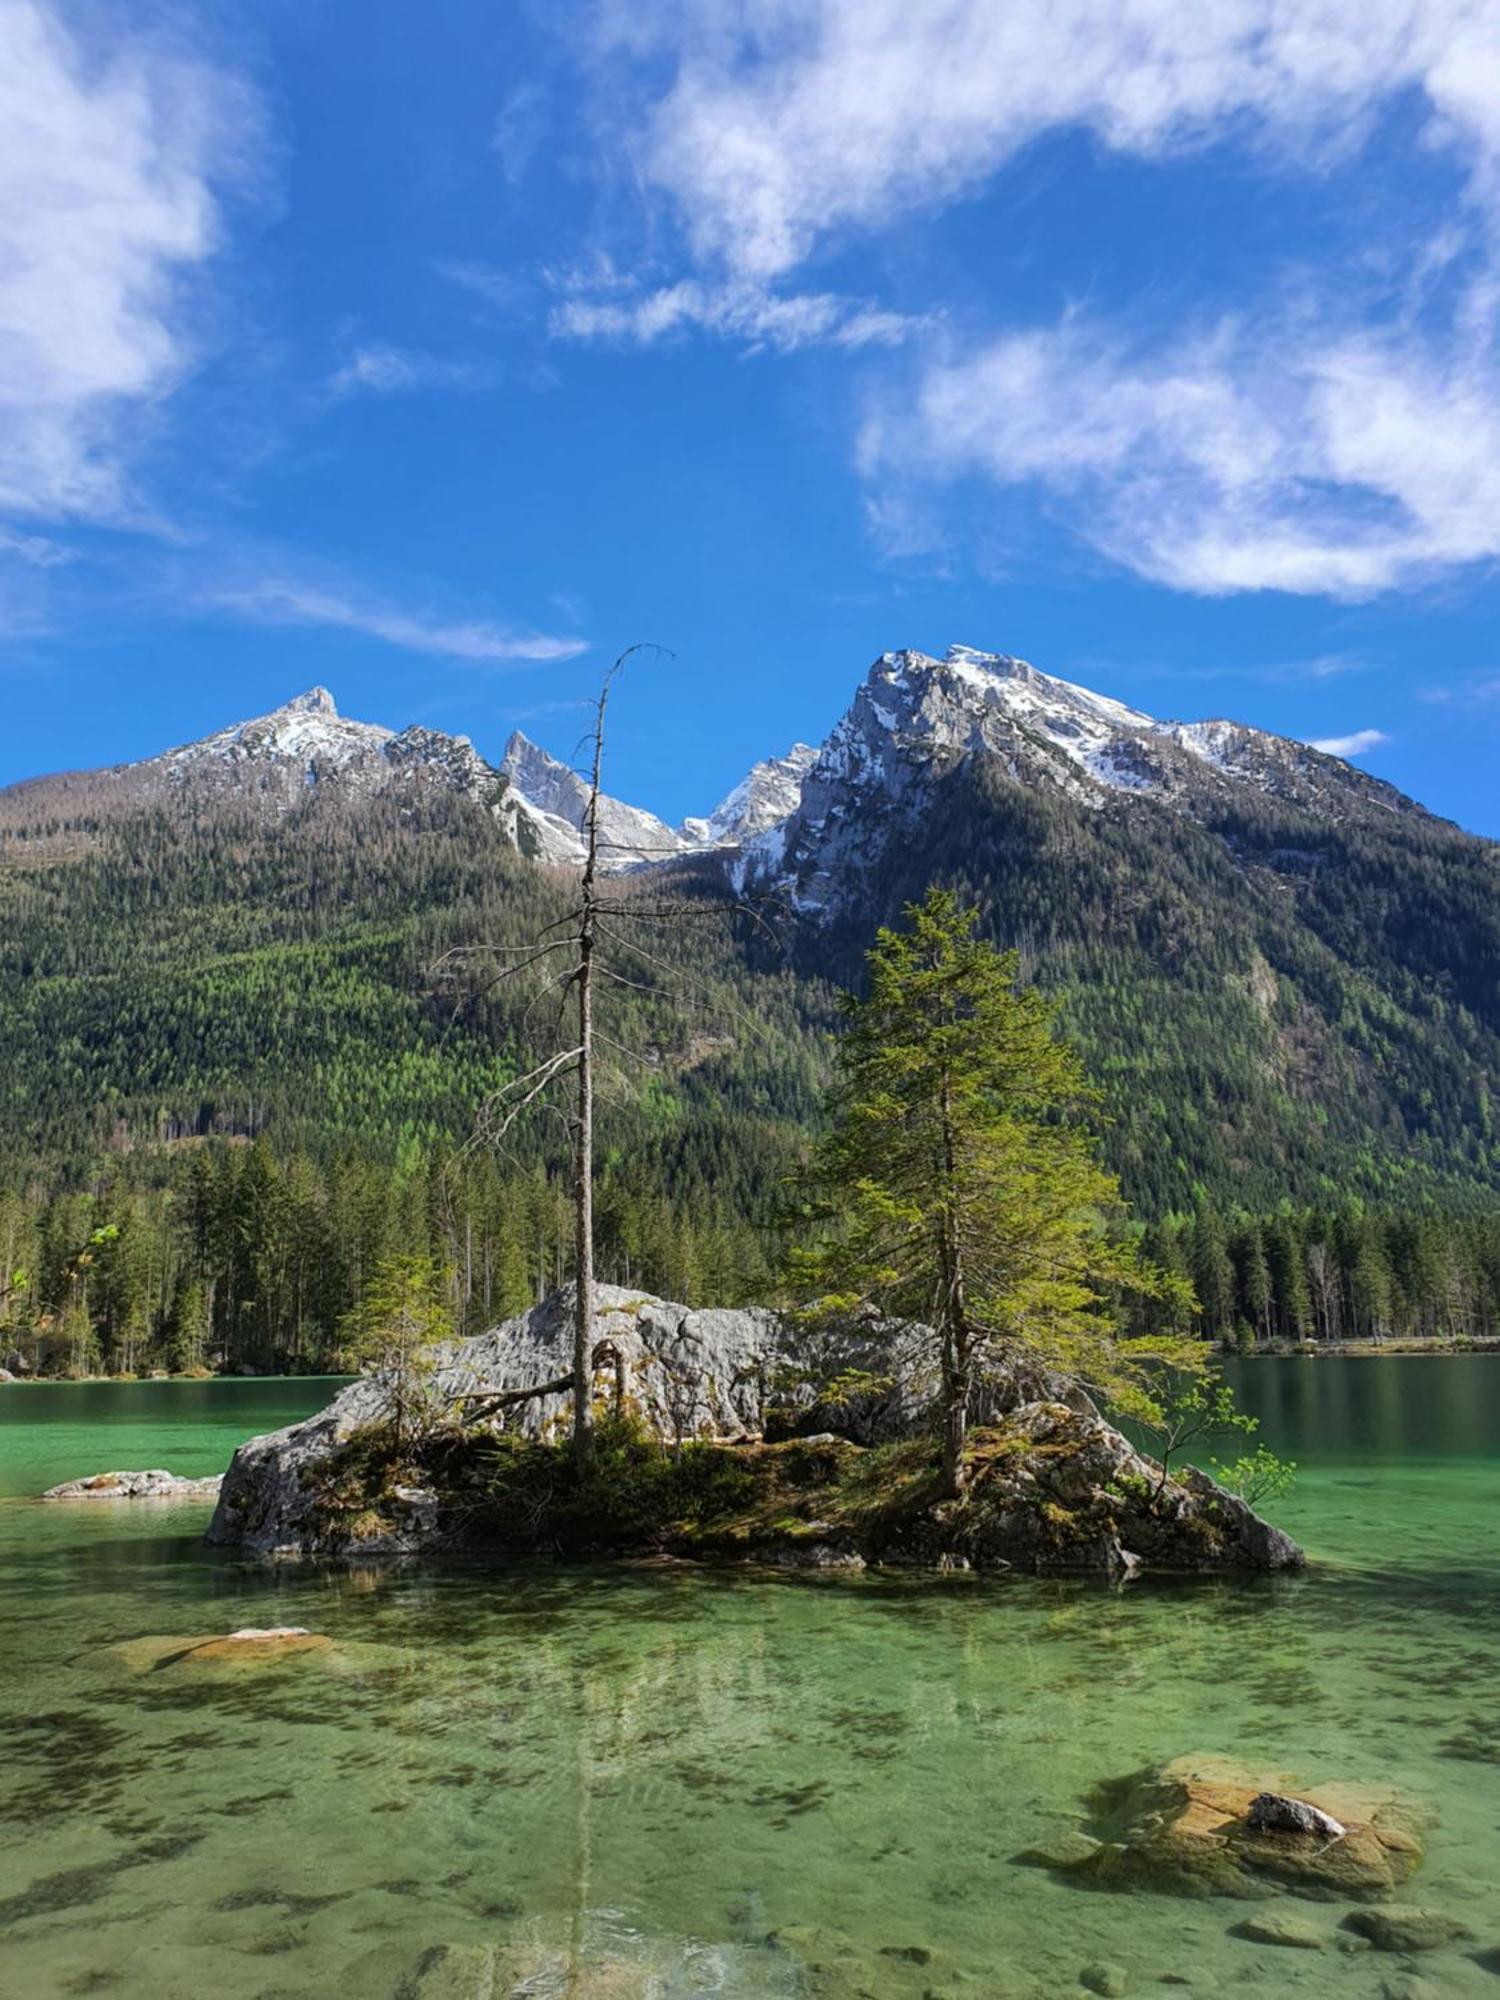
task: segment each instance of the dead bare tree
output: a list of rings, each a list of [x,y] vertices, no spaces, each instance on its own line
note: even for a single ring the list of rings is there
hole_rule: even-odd
[[[597,979],[647,992],[656,990],[609,963],[605,948],[612,945],[686,983],[692,980],[621,929],[734,913],[747,915],[767,929],[758,913],[744,902],[715,900],[643,903],[601,893],[600,872],[606,841],[601,834],[600,818],[607,710],[615,680],[634,653],[666,650],[641,641],[619,653],[602,679],[594,705],[593,725],[585,738],[589,783],[582,825],[583,851],[577,903],[526,945],[500,950],[501,966],[477,989],[483,994],[506,982],[540,970],[544,975],[523,1017],[546,996],[559,993],[558,1021],[573,1001],[575,1030],[571,1043],[513,1079],[484,1106],[470,1144],[502,1147],[513,1127],[532,1110],[544,1107],[560,1078],[573,1080],[571,1115],[567,1117],[573,1194],[575,1286],[571,1386],[573,1394],[572,1444],[576,1462],[585,1465],[592,1449],[592,1374],[601,1359],[615,1359],[617,1401],[624,1401],[619,1356],[605,1343],[595,1346],[596,1293],[593,1193],[597,1049],[601,1043],[634,1060],[641,1059],[600,1032],[596,1019]],[[558,1390],[564,1378],[534,1388],[470,1400],[476,1409],[496,1409]],[[481,946],[448,952],[440,967],[487,952]],[[746,1025],[758,1035],[760,1026],[747,1018]]]

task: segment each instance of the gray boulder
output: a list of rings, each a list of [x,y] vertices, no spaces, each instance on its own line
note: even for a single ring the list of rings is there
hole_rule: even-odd
[[[728,1440],[762,1433],[771,1381],[782,1362],[778,1316],[764,1309],[693,1309],[620,1287],[599,1286],[595,1332],[595,1389],[607,1398],[619,1378],[644,1421],[662,1438]],[[307,1479],[353,1433],[384,1418],[390,1405],[387,1385],[378,1374],[351,1383],[320,1413],[287,1429],[253,1438],[239,1448],[227,1473],[208,1535],[210,1542],[259,1556],[314,1553],[320,1546],[320,1500]],[[560,1432],[570,1420],[572,1399],[568,1388],[498,1408],[488,1408],[484,1400],[559,1379],[571,1369],[573,1295],[569,1287],[488,1333],[443,1346],[431,1387],[432,1405],[536,1438]],[[430,1543],[440,1530],[433,1496],[412,1490],[412,1499],[345,1554],[408,1554]]]
[[[143,1470],[113,1470],[62,1483],[47,1490],[41,1497],[44,1501],[152,1500],[204,1500],[217,1497],[221,1487],[221,1477],[187,1478],[159,1468]]]

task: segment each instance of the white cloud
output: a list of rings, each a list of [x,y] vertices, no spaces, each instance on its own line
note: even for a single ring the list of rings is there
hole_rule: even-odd
[[[71,34],[59,9],[43,0],[0,0],[0,508],[17,515],[119,521],[138,511],[130,480],[130,450],[159,403],[190,366],[195,352],[189,282],[221,242],[216,184],[243,177],[253,129],[250,101],[233,80],[178,50],[160,35],[108,29],[106,13],[90,13],[88,44]]]
[[[694,273],[645,295],[586,289],[553,310],[556,332],[646,342],[687,326],[788,347],[815,339],[876,348],[932,333],[913,382],[876,393],[860,446],[872,531],[888,550],[929,554],[947,544],[934,496],[963,479],[1030,491],[1108,558],[1171,588],[1206,594],[1269,589],[1358,600],[1500,554],[1500,5],[1483,0],[1155,0],[773,0],[598,0],[595,50],[612,82],[604,117],[631,125],[630,169],[680,220]],[[1330,282],[1302,273],[1299,298],[1259,292],[1252,310],[1201,333],[1149,337],[1076,319],[959,348],[941,314],[915,321],[827,294],[780,289],[811,256],[975,193],[1043,134],[1083,131],[1104,151],[1163,160],[1231,141],[1281,178],[1349,165],[1386,113],[1400,105],[1406,142],[1450,162],[1443,211],[1408,239],[1362,224],[1368,270]]]
[[[1156,354],[1132,352],[1108,332],[1072,318],[1055,328],[1004,337],[966,355],[929,361],[911,393],[887,394],[872,403],[860,443],[860,462],[871,479],[942,483],[977,473],[1002,486],[1029,486],[1058,504],[1075,530],[1109,556],[1153,581],[1209,596],[1262,588],[1356,600],[1500,554],[1500,395],[1491,361],[1381,342],[1369,335],[1309,332],[1304,326],[1229,321]]]
[[[447,360],[402,349],[383,343],[374,343],[356,348],[346,362],[331,375],[327,386],[332,395],[339,398],[365,393],[385,395],[435,388],[465,389],[480,386],[484,374],[471,364]]]
[[[556,336],[581,340],[603,338],[649,345],[666,336],[694,330],[745,341],[753,351],[764,348],[783,353],[817,344],[850,350],[898,345],[934,324],[932,320],[881,309],[870,302],[828,293],[779,295],[749,284],[708,285],[694,278],[634,296],[568,297],[553,308],[548,325]]]
[[[358,632],[406,650],[478,663],[552,662],[570,659],[587,650],[587,642],[480,621],[453,622],[416,615],[346,590],[326,588],[275,575],[199,591],[199,601],[264,624],[325,626]]]
[[[1373,110],[1409,90],[1422,94],[1432,139],[1461,147],[1482,197],[1500,198],[1500,18],[1489,0],[1158,0],[923,0],[668,0],[645,16],[626,0],[604,11],[603,44],[632,63],[673,60],[672,80],[647,117],[642,171],[677,203],[695,250],[761,282],[791,270],[833,231],[873,227],[973,189],[1045,131],[1086,128],[1111,150],[1149,156],[1182,151],[1233,133],[1282,151],[1322,157],[1359,139]]]
[[[1378,729],[1366,728],[1341,736],[1312,740],[1310,747],[1331,756],[1347,760],[1358,757],[1389,742],[1390,738]]]

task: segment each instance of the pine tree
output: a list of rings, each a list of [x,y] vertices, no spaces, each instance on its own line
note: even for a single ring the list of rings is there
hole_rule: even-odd
[[[430,1256],[402,1253],[382,1263],[361,1302],[344,1325],[347,1359],[377,1375],[386,1392],[397,1455],[422,1439],[440,1413],[432,1391],[438,1344],[452,1336],[452,1325],[445,1297],[445,1276]]]
[[[1119,1292],[1162,1293],[1172,1284],[1105,1228],[1121,1205],[1117,1181],[1097,1162],[1094,1141],[1075,1116],[1089,1095],[1078,1056],[1053,1033],[1053,1009],[1034,990],[1018,988],[1016,958],[975,937],[976,913],[936,887],[909,909],[907,930],[881,929],[870,953],[868,997],[847,999],[831,1133],[821,1149],[818,1172],[836,1230],[798,1263],[799,1275],[819,1287],[818,1312],[932,1324],[940,1367],[944,1476],[952,1493],[962,1487],[968,1410],[978,1375],[991,1363],[1020,1358],[1064,1369],[1116,1401],[1148,1407],[1147,1366],[1152,1355],[1194,1366],[1198,1356],[1173,1336],[1121,1341],[1112,1307]]]

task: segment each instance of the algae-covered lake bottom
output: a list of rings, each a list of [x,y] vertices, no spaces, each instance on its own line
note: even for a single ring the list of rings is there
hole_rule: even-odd
[[[226,1564],[200,1546],[206,1509],[145,1503],[38,1508],[26,1498],[56,1480],[117,1464],[217,1471],[238,1439],[316,1408],[330,1385],[302,1382],[28,1386],[1,1391],[0,1504],[0,1993],[36,2000],[87,1993],[187,2000],[326,1995],[392,2000],[428,1955],[427,1992],[481,1997],[490,1946],[534,1994],[1076,1994],[1081,1971],[1102,1961],[1125,1971],[1129,1994],[1236,1988],[1358,1997],[1410,1991],[1500,1996],[1500,1980],[1475,1957],[1500,1946],[1500,1356],[1252,1361],[1234,1372],[1267,1442],[1302,1465],[1297,1490],[1276,1512],[1314,1557],[1306,1577],[1135,1583],[1120,1591],[1073,1581],[812,1577],[675,1569],[333,1571]],[[1392,1782],[1435,1814],[1426,1864],[1401,1898],[1461,1919],[1474,1942],[1413,1961],[1338,1948],[1346,1904],[1278,1903],[1325,1933],[1325,1950],[1278,1949],[1231,1934],[1254,1905],[1081,1889],[1013,1857],[1079,1817],[1091,1786],[1185,1753],[1214,1753],[1300,1779]],[[281,1622],[331,1635],[336,1649],[253,1669],[175,1661],[144,1641]]]

